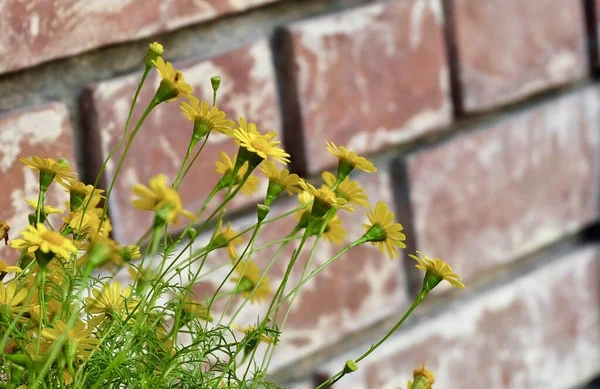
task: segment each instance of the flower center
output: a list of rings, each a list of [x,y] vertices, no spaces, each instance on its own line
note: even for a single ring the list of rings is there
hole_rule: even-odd
[[[264,153],[267,153],[270,149],[269,143],[264,139],[260,138],[256,138],[251,141],[250,144],[255,149]]]
[[[54,231],[47,231],[43,233],[42,232],[41,236],[44,240],[54,245],[58,246],[62,246],[65,240],[63,236],[58,233]]]

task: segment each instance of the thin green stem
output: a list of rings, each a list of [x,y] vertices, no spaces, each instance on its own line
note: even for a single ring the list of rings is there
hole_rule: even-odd
[[[149,104],[136,125],[134,129],[129,136],[123,152],[120,159],[116,169],[111,179],[111,182],[108,190],[106,194],[101,220],[103,220],[106,215],[110,196],[113,190],[120,172],[124,164],[126,157],[135,137],[140,129],[142,125],[151,112],[159,103],[155,98]],[[100,229],[102,224],[100,222],[99,229]]]
[[[366,351],[354,361],[357,364],[368,356],[374,351],[382,344],[391,336],[403,325],[406,320],[410,315],[424,299],[427,293],[423,290],[417,295],[415,300],[403,316],[388,332],[384,337],[374,344]],[[328,388],[336,382],[340,380],[346,374],[345,369],[341,369],[337,374],[317,387],[316,389],[321,389]]]

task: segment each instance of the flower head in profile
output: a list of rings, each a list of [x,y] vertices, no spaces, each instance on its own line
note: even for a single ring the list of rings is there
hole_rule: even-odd
[[[236,231],[232,229],[232,223],[228,221],[224,228],[221,220],[218,225],[218,230],[214,238],[211,243],[211,247],[218,248],[222,248],[231,246],[235,246],[241,244],[244,240]]]
[[[363,237],[369,242],[377,246],[383,254],[384,248],[391,260],[398,255],[397,247],[406,248],[405,242],[406,236],[401,232],[403,228],[401,224],[394,221],[395,217],[394,213],[389,210],[387,204],[381,201],[376,202],[375,210],[371,209],[368,215],[369,223],[363,224],[366,231]]]
[[[407,389],[432,389],[432,386],[435,382],[435,378],[433,373],[429,370],[424,367],[422,364],[419,368],[413,371],[413,381],[408,381]]]
[[[359,156],[353,151],[348,150],[342,146],[338,147],[332,142],[328,142],[326,143],[328,151],[338,159],[338,175],[342,180],[346,178],[351,171],[355,168],[369,173],[376,172],[377,170],[373,163],[363,157]]]
[[[314,186],[302,180],[300,184],[303,189],[311,195],[314,199],[312,210],[312,215],[314,219],[320,219],[330,208],[343,209],[352,212],[355,210],[347,205],[347,200],[336,195],[331,189],[324,185],[320,189],[316,189]]]
[[[85,322],[77,321],[72,329],[69,330],[67,324],[63,321],[59,320],[54,323],[52,328],[48,327],[42,329],[41,337],[49,341],[55,341],[63,336],[63,334],[67,334],[67,339],[62,349],[68,360],[72,361],[78,359],[87,360],[92,352],[98,347],[100,340],[92,336],[91,329],[86,328]]]
[[[5,245],[8,245],[10,226],[4,221],[0,219],[0,241],[3,240],[5,241]]]
[[[332,244],[339,245],[343,243],[346,236],[346,232],[343,226],[342,220],[335,214],[328,223],[323,232],[323,236],[328,242]]]
[[[196,97],[189,95],[189,103],[183,102],[179,105],[185,117],[194,123],[193,137],[198,140],[213,130],[226,135],[231,135],[233,126],[235,125],[234,121],[227,119],[225,112],[221,111],[214,105],[211,109],[206,101],[199,101]]]
[[[262,171],[269,181],[265,203],[265,205],[269,206],[275,198],[276,198],[284,191],[291,195],[302,191],[300,184],[301,178],[296,174],[290,174],[287,169],[278,169],[276,164],[271,161],[264,161],[261,165],[261,169]]]
[[[9,282],[6,284],[0,282],[0,308],[5,307],[9,310],[14,312],[19,310],[22,303],[25,299],[27,295],[27,288],[22,288],[17,293],[17,284],[14,280]],[[0,313],[2,313],[2,309],[0,309]]]
[[[238,277],[232,277],[231,281],[237,284],[239,280],[239,284],[236,289],[236,293],[240,293],[252,303],[254,302],[267,301],[272,292],[269,279],[265,274],[261,280],[261,269],[251,260],[249,259],[245,261],[238,263],[235,269]]]
[[[148,187],[137,183],[133,188],[133,193],[141,198],[133,200],[132,204],[137,208],[141,210],[148,210],[156,212],[160,211],[164,208],[168,207],[167,222],[171,223],[178,224],[179,220],[179,216],[183,216],[191,220],[195,220],[195,216],[190,212],[184,209],[178,192],[172,188],[168,187],[166,183],[166,178],[161,174],[151,179]]]
[[[77,248],[73,242],[56,231],[52,231],[39,222],[36,226],[28,225],[21,233],[23,239],[13,239],[11,243],[11,247],[18,249],[25,249],[30,253],[40,251],[46,254],[52,253],[56,256],[63,259],[68,260],[71,256],[77,252]]]
[[[438,258],[431,259],[421,252],[417,251],[418,256],[411,254],[409,256],[418,262],[415,267],[426,272],[423,287],[424,291],[428,292],[436,286],[440,281],[445,280],[452,285],[461,289],[465,287],[459,275],[455,273],[450,265]]]
[[[96,188],[92,185],[87,185],[82,182],[75,180],[69,180],[63,184],[63,186],[70,196],[69,203],[69,207],[70,211],[74,211],[87,204],[87,208],[92,207],[87,201],[91,199],[94,201],[94,207],[98,204],[100,200],[104,198],[103,194],[104,190]]]
[[[56,180],[60,183],[73,179],[78,175],[71,168],[66,160],[62,159],[57,162],[57,161],[51,158],[41,158],[37,156],[33,156],[29,159],[25,158],[20,158],[19,161],[31,168],[38,171],[40,175],[40,184],[44,192],[48,188],[52,181]]]
[[[212,321],[213,319],[208,310],[206,304],[195,300],[189,292],[183,297],[181,306],[184,314],[184,320],[197,319],[201,319],[207,321]]]
[[[282,142],[273,140],[276,136],[276,132],[269,132],[265,134],[260,134],[254,123],[247,123],[245,119],[241,117],[239,118],[240,125],[234,130],[232,135],[235,141],[240,147],[240,152],[243,162],[248,161],[252,169],[264,160],[271,159],[287,165],[290,161],[290,155],[281,148],[279,146]]]
[[[19,267],[17,266],[13,266],[6,264],[8,263],[1,259],[0,260],[0,275],[3,273],[13,273],[20,272],[23,270]]]
[[[138,303],[136,299],[130,299],[132,291],[132,287],[128,286],[123,290],[119,281],[114,281],[114,282],[104,284],[101,289],[92,289],[93,297],[86,297],[85,301],[86,305],[84,311],[92,315],[98,315],[100,314],[107,318],[112,318],[116,316],[124,317],[126,314],[131,313]]]
[[[347,200],[348,203],[367,207],[369,206],[368,197],[362,187],[355,181],[349,178],[345,178],[337,187],[335,190],[336,195]],[[322,173],[322,177],[328,187],[333,188],[337,180],[336,176],[330,172],[326,171]]]
[[[233,178],[232,175],[237,158],[237,154],[231,159],[226,153],[221,151],[219,154],[219,159],[216,163],[216,171],[224,176],[220,184],[225,188],[232,184],[237,185],[241,182],[247,171],[248,163],[244,163],[238,170],[237,177]],[[260,181],[258,177],[250,175],[240,189],[243,194],[252,195],[258,190],[258,186]]]
[[[174,68],[170,62],[165,62],[162,57],[158,57],[153,63],[162,80],[158,90],[157,90],[155,98],[160,102],[173,100],[181,95],[188,96],[192,91],[192,87],[185,82],[182,72]]]
[[[61,209],[54,207],[50,205],[44,205],[42,211],[45,215],[54,214],[62,214],[63,212]],[[31,207],[35,210],[37,209],[37,204],[38,206],[37,200],[31,199],[25,199],[25,202]]]
[[[63,222],[70,227],[74,234],[81,238],[92,238],[99,234],[107,237],[112,228],[109,218],[104,213],[103,209],[99,207],[100,202],[105,198],[97,190],[92,194],[90,190],[90,193],[82,198],[75,196],[71,193],[73,201],[69,203],[69,208],[71,212],[63,218]],[[78,208],[73,206],[79,204]]]

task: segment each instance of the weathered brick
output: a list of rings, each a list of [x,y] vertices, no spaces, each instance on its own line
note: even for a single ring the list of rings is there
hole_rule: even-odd
[[[370,153],[440,128],[451,121],[452,108],[449,96],[448,69],[442,32],[443,26],[443,14],[439,0],[408,0],[372,5],[334,15],[316,18],[294,24],[283,31],[281,45],[284,50],[282,70],[285,82],[285,117],[296,170],[315,173],[334,164],[334,158],[324,151],[324,143],[329,140],[348,147],[360,153]]]
[[[37,0],[24,2],[19,0],[7,0],[2,2],[0,17],[0,73],[35,65],[53,59],[80,53],[100,46],[143,38],[191,24],[242,11],[256,6],[274,2],[279,0],[248,0],[244,1],[232,0],[140,0],[97,2],[90,2],[79,0],[59,0],[51,1]]]
[[[235,120],[241,115],[256,123],[261,131],[272,130],[281,131],[277,94],[269,47],[266,41],[260,41],[251,45],[210,59],[197,62],[176,64],[183,71],[185,78],[194,88],[195,95],[207,101],[212,101],[211,75],[220,75],[222,79],[217,105]],[[178,101],[161,105],[151,114],[135,139],[111,199],[112,216],[117,216],[114,221],[114,230],[118,238],[127,241],[135,241],[150,223],[152,215],[147,212],[137,211],[130,203],[133,198],[131,187],[137,183],[147,184],[150,178],[160,173],[165,174],[170,182],[174,179],[187,149],[193,125],[181,114]],[[88,117],[87,132],[90,156],[98,166],[122,135],[130,103],[140,76],[136,75],[108,81],[92,86],[85,97],[85,103],[90,110]],[[214,167],[220,150],[232,156],[238,148],[231,140],[215,132],[210,138],[201,155],[190,170],[180,189],[181,196],[185,206],[192,210],[199,210],[205,199],[219,179]],[[137,111],[132,120],[134,124],[154,94],[159,81],[154,72],[141,93]],[[232,206],[246,205],[254,200],[240,194]],[[112,179],[116,167],[116,161],[108,165],[105,178]]]
[[[272,370],[285,366],[366,327],[397,313],[406,306],[406,283],[400,260],[391,261],[374,247],[367,245],[357,247],[328,267],[303,287],[293,304],[278,347],[271,365]],[[361,224],[366,220],[364,209],[352,214],[341,214],[347,233],[347,238],[343,246],[334,246],[323,240],[319,244],[309,271],[315,269],[334,255],[345,245],[358,238],[365,232]],[[364,186],[372,202],[379,200],[390,201],[391,197],[388,174],[384,170],[375,175],[357,177],[360,183]],[[292,216],[263,226],[255,247],[283,238],[293,229],[298,221]],[[287,247],[268,273],[274,291],[280,283],[293,250],[297,246],[297,242]],[[268,304],[247,305],[235,321],[239,324],[255,324],[258,316],[262,318]],[[298,283],[314,240],[310,238],[290,277],[288,291]],[[271,246],[252,257],[263,270],[269,262],[278,246]],[[295,201],[288,201],[274,208],[271,216],[276,216],[296,207]],[[238,231],[254,224],[256,217],[249,217],[233,223]],[[227,260],[223,249],[209,259],[218,265]],[[199,297],[203,297],[206,290],[212,288],[204,283],[195,290]],[[218,283],[227,272],[221,271],[211,280]],[[239,306],[239,301],[232,305],[231,313]],[[238,251],[243,251],[243,245]]]
[[[75,169],[77,165],[73,148],[73,136],[66,108],[63,104],[53,103],[42,106],[32,107],[25,110],[11,112],[0,116],[0,176],[2,180],[0,202],[0,219],[4,220],[11,226],[10,237],[15,239],[28,223],[28,215],[32,210],[23,199],[37,199],[39,184],[38,174],[17,160],[21,157],[30,157],[35,155],[57,159],[66,158]],[[69,197],[60,186],[53,184],[50,188],[46,203],[64,210],[64,202]],[[3,242],[0,246],[0,258],[11,259],[18,257],[18,252],[5,246]]]
[[[581,1],[547,0],[532,1],[510,0],[452,0],[453,25],[456,42],[457,64],[463,109],[467,111],[479,111],[514,101],[541,90],[564,84],[583,77],[587,68],[584,19]]]
[[[423,363],[434,372],[436,379],[434,387],[440,389],[486,388],[491,389],[559,389],[575,387],[588,381],[600,372],[600,317],[598,257],[596,248],[584,248],[554,259],[551,263],[474,298],[460,301],[447,310],[398,333],[361,363],[357,372],[339,382],[336,387],[350,389],[391,389],[404,388],[414,369]],[[331,362],[322,369],[331,374],[342,368],[346,359],[355,358],[370,346],[370,342],[361,349]]]
[[[399,188],[399,207],[406,216],[407,232],[411,247],[446,260],[467,280],[482,272],[539,248],[567,234],[573,233],[597,219],[598,215],[598,165],[600,158],[598,147],[598,137],[600,118],[599,89],[591,87],[582,91],[564,96],[505,118],[498,122],[459,136],[432,148],[410,154],[397,165],[395,171]]]

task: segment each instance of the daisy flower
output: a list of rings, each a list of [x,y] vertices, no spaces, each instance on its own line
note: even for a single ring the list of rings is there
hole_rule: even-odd
[[[428,292],[436,286],[440,281],[445,280],[453,286],[463,289],[465,286],[462,281],[460,276],[453,271],[452,267],[445,262],[438,258],[431,259],[421,252],[417,251],[418,256],[412,254],[408,255],[419,263],[415,267],[426,272],[423,288]]]
[[[270,285],[269,279],[266,275],[261,278],[261,269],[251,260],[246,260],[248,261],[238,263],[235,269],[238,276],[236,277],[232,277],[231,281],[235,283],[240,282],[236,291],[240,293],[246,298],[250,298],[250,303],[263,301],[267,301],[272,292]],[[253,294],[251,293],[255,290]]]
[[[234,169],[237,159],[237,155],[235,155],[232,160],[226,153],[221,151],[219,154],[219,159],[216,163],[216,169],[217,173],[222,174],[223,178],[220,184],[225,188],[230,185],[231,175]],[[244,183],[241,189],[240,189],[242,193],[250,196],[254,194],[258,189],[259,182],[260,182],[259,178],[251,174]],[[238,170],[237,177],[232,184],[236,185],[240,183],[247,172],[248,164],[244,163]]]
[[[327,142],[326,144],[328,151],[338,159],[338,176],[342,179],[346,178],[351,171],[356,168],[363,171],[370,173],[376,172],[377,170],[373,163],[363,157],[359,156],[353,151],[348,150],[342,146],[338,147],[332,142]]]
[[[265,203],[265,205],[269,206],[273,200],[279,196],[284,191],[291,195],[302,191],[300,184],[301,178],[296,174],[290,174],[287,169],[278,169],[275,163],[271,161],[264,161],[261,165],[261,169],[262,171],[269,181]]]
[[[185,217],[193,221],[195,217],[192,213],[184,209],[178,192],[167,185],[165,176],[161,174],[151,179],[148,187],[137,183],[133,188],[133,193],[141,197],[132,201],[132,205],[141,210],[148,210],[156,212],[160,211],[164,207],[170,207],[168,211],[167,221],[178,225],[180,215]]]
[[[232,129],[235,124],[232,120],[227,120],[225,112],[221,111],[214,105],[211,109],[206,101],[199,101],[196,97],[189,95],[189,103],[183,102],[180,105],[181,110],[186,118],[194,123],[193,135],[197,141],[213,130],[226,135],[231,135]]]
[[[248,160],[252,168],[256,166],[264,160],[271,159],[287,165],[290,161],[290,155],[281,148],[279,146],[282,142],[272,140],[276,137],[276,133],[272,131],[265,134],[260,134],[253,123],[247,124],[244,118],[240,118],[240,125],[234,130],[232,135],[235,141],[240,147],[240,152],[244,157],[243,162]]]
[[[367,230],[363,237],[367,241],[378,247],[381,252],[385,250],[391,259],[398,255],[397,247],[406,248],[405,242],[406,236],[401,232],[403,229],[402,224],[394,222],[395,214],[389,210],[387,204],[378,200],[374,210],[372,208],[368,215],[369,222],[362,225]]]
[[[33,253],[39,250],[45,254],[52,253],[58,257],[67,260],[78,251],[73,241],[63,236],[59,232],[48,230],[48,228],[39,222],[36,226],[28,225],[21,233],[23,239],[14,239],[11,243],[11,247],[18,249],[25,249],[28,253]]]
[[[178,70],[176,70],[170,62],[165,62],[162,57],[158,57],[153,63],[162,80],[155,97],[160,102],[173,100],[182,95],[186,96],[192,93],[192,87],[185,82],[182,72]]]
[[[368,197],[362,187],[355,181],[348,178],[345,178],[338,186],[335,191],[336,195],[345,199],[349,203],[367,207],[369,206]],[[326,171],[322,173],[322,177],[328,187],[333,188],[337,180],[336,176],[330,172]]]

